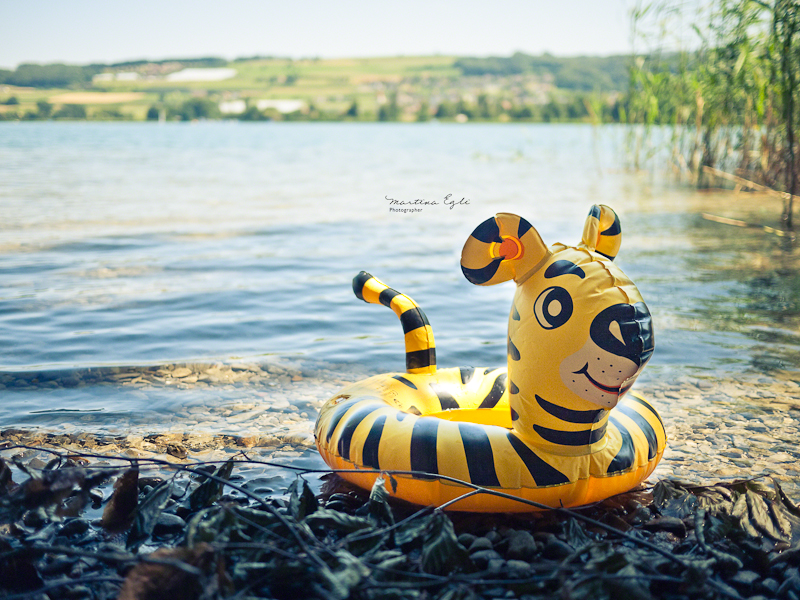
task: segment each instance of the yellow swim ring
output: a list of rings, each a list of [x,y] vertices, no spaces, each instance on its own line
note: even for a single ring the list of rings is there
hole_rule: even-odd
[[[370,490],[381,470],[415,472],[393,477],[398,485],[389,493],[418,505],[441,506],[465,494],[471,488],[429,475],[446,476],[554,507],[581,506],[632,489],[652,473],[664,452],[667,436],[656,409],[638,394],[625,395],[653,352],[652,318],[636,287],[613,262],[622,240],[618,216],[607,206],[593,206],[586,221],[581,243],[576,246],[557,244],[548,249],[535,229],[522,217],[500,213],[480,224],[469,237],[462,252],[461,269],[471,283],[487,286],[513,279],[517,286],[509,318],[508,368],[436,368],[435,345],[430,324],[417,303],[363,271],[352,281],[355,294],[366,302],[388,306],[399,316],[405,333],[406,372],[377,375],[344,388],[322,407],[315,428],[316,445],[325,462],[354,484]],[[455,502],[447,509],[482,512],[516,512],[533,510],[530,506],[505,498],[480,493]]]

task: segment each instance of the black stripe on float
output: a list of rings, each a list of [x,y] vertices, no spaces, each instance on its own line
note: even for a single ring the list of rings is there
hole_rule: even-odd
[[[461,407],[453,395],[448,390],[448,385],[429,384],[432,390],[438,398],[441,406],[441,410],[457,409]]]
[[[591,444],[600,440],[606,432],[606,426],[596,430],[588,430],[572,432],[546,428],[538,425],[533,425],[533,429],[545,440],[551,443],[567,446],[579,446]]]
[[[471,235],[478,240],[485,243],[492,243],[490,242],[502,243],[502,239],[500,235],[499,227],[494,217],[490,217],[475,228]]]
[[[512,408],[510,408],[510,412],[512,421],[515,421],[519,419],[519,414]]]
[[[615,219],[613,224],[607,229],[601,232],[600,235],[605,236],[613,236],[617,235],[621,233],[621,224],[619,218],[615,212]]]
[[[380,469],[379,460],[379,446],[383,431],[386,419],[386,415],[381,415],[374,421],[368,434],[365,440],[362,452],[363,459],[362,460],[364,466],[376,469]]]
[[[533,227],[528,221],[521,217],[519,221],[517,237],[521,238]]]
[[[434,418],[420,418],[415,422],[412,432],[410,443],[410,467],[412,471],[419,471],[438,475],[437,441],[439,420]]]
[[[507,351],[510,358],[515,361],[519,361],[521,357],[520,353],[516,346],[512,342],[509,336],[507,344]]]
[[[473,377],[475,373],[475,369],[472,367],[460,367],[460,373],[462,384],[467,384]]]
[[[393,289],[388,287],[379,293],[378,298],[380,303],[386,307],[390,307],[392,299],[401,293]]]
[[[381,408],[385,408],[386,404],[368,404],[353,411],[345,421],[339,439],[337,446],[337,451],[342,458],[349,460],[350,456],[350,449],[353,433],[358,426],[368,415]]]
[[[495,407],[498,401],[499,401],[506,389],[507,373],[501,373],[495,380],[491,390],[481,403],[478,408],[491,408]]]
[[[362,402],[365,399],[361,397],[356,397],[345,401],[337,405],[330,419],[326,436],[326,442],[330,442],[332,436],[335,430],[345,413],[353,406],[358,403]]]
[[[586,278],[585,272],[582,268],[571,261],[567,260],[557,260],[550,265],[546,270],[544,274],[545,278],[554,278],[562,275],[566,275],[570,274],[575,275],[582,279]]]
[[[630,395],[631,396],[627,396],[627,399],[632,400],[640,404],[649,410],[658,420],[663,426],[663,422],[658,412],[648,402],[634,396]]]
[[[595,422],[602,418],[603,409],[584,411],[579,411],[570,409],[550,403],[537,395],[535,395],[536,400],[540,407],[550,414],[564,421],[577,424],[582,423],[586,424]]]
[[[396,375],[392,377],[392,378],[415,390],[417,390],[418,389],[416,385],[412,382],[406,378],[400,375]]]
[[[512,313],[511,315],[513,320],[518,321],[520,321],[521,318],[519,313],[515,305],[512,304]]]
[[[601,214],[601,210],[600,206],[594,204],[591,208],[588,216],[590,216],[598,219],[599,221]]]
[[[515,394],[519,393],[519,388],[513,382],[509,382],[509,390],[510,394]]]
[[[406,352],[406,366],[407,370],[423,368],[436,364],[435,348],[426,349],[410,352]]]
[[[470,482],[481,486],[496,487],[500,486],[495,467],[492,448],[488,435],[481,426],[471,423],[459,422],[458,426],[459,432],[464,445],[465,455],[469,472]]]
[[[648,460],[652,460],[656,454],[658,445],[656,433],[645,417],[638,413],[634,408],[623,405],[618,405],[617,410],[629,417],[639,428],[646,437],[648,444]]]
[[[495,258],[484,267],[477,269],[473,269],[462,266],[462,271],[467,280],[474,284],[480,285],[490,280],[496,273],[503,259],[501,258]]]
[[[420,308],[417,307],[406,311],[400,316],[400,319],[404,333],[406,334],[416,329],[429,325],[427,318]]]
[[[615,417],[611,416],[610,420],[618,429],[621,435],[622,440],[622,444],[620,449],[612,461],[607,469],[607,474],[611,474],[628,470],[632,466],[635,454],[635,451],[632,437],[627,430]]]
[[[363,289],[366,282],[372,279],[372,275],[365,271],[361,271],[354,277],[352,285],[353,285],[353,291],[357,298],[364,300],[363,293]]]
[[[525,465],[537,486],[548,486],[569,483],[568,477],[547,463],[515,435],[510,431],[507,436],[513,448]]]

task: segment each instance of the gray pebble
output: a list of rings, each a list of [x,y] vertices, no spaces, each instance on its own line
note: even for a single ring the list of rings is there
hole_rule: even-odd
[[[777,591],[780,586],[779,582],[772,578],[767,578],[761,581],[761,586],[773,593]]]
[[[530,572],[531,568],[529,563],[521,560],[511,559],[506,561],[507,569],[512,573],[521,574],[525,574]]]
[[[500,554],[493,550],[481,550],[476,552],[471,553],[470,557],[477,567],[481,569],[485,569],[489,566],[489,562],[498,560],[503,563],[505,562]]]
[[[543,554],[546,558],[555,559],[563,559],[572,554],[575,550],[570,545],[553,536],[549,538],[543,549]]]
[[[536,543],[532,535],[527,531],[523,530],[519,530],[508,536],[509,544],[508,549],[506,554],[509,559],[521,559],[523,560],[531,558],[536,552]]]
[[[486,537],[478,537],[469,545],[469,552],[472,553],[479,551],[486,550],[491,550],[493,547],[493,543]]]
[[[502,538],[502,537],[497,531],[493,530],[486,533],[484,537],[489,540],[492,544],[497,544]]]
[[[505,569],[506,565],[506,561],[502,558],[498,558],[489,560],[486,567],[487,571],[494,573],[499,573]]]
[[[186,522],[180,517],[171,513],[162,512],[159,516],[154,528],[155,533],[164,533],[182,531],[186,526]]]
[[[462,533],[457,538],[459,543],[466,548],[469,548],[476,538],[476,536],[472,534],[468,533]]]

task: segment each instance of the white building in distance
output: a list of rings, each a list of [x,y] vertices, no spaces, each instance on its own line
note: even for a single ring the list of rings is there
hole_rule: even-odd
[[[305,101],[297,99],[264,99],[256,101],[256,107],[261,111],[272,108],[283,114],[287,114],[299,111],[304,111],[307,109],[307,105]]]
[[[187,82],[206,81],[220,81],[232,78],[236,76],[238,70],[231,68],[188,68],[172,73],[166,76],[166,80],[171,81]]]

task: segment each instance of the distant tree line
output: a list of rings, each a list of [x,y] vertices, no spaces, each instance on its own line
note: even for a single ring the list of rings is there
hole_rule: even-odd
[[[559,88],[580,91],[621,91],[627,89],[631,60],[630,56],[620,56],[597,57],[593,56],[573,57],[557,57],[546,53],[538,57],[518,52],[509,57],[460,58],[454,64],[464,75],[473,76],[491,75],[502,76],[529,74],[540,76],[552,75],[554,84]]]
[[[20,64],[14,71],[0,69],[0,84],[39,88],[80,88],[85,87],[92,82],[92,77],[109,69],[133,69],[149,64],[162,64],[175,63],[187,67],[224,67],[229,63],[225,60],[220,58],[198,58],[196,59],[183,59],[151,61],[143,60],[122,62],[110,64],[93,64],[82,66],[58,63],[46,64],[36,64],[30,63]]]
[[[31,64],[21,64],[14,71],[0,70],[0,84],[4,84],[24,87],[49,88],[79,87],[91,82],[93,76],[103,70],[104,66],[96,65],[80,66],[61,64],[49,64],[45,65]]]
[[[397,94],[392,93],[376,112],[364,112],[355,99],[345,111],[337,112],[321,110],[312,104],[307,110],[284,114],[274,109],[261,110],[252,103],[240,114],[221,114],[218,102],[210,98],[191,98],[182,102],[161,102],[150,106],[146,113],[146,120],[191,121],[197,120],[236,119],[243,121],[379,121],[383,122],[412,121],[423,122],[431,120],[495,122],[499,121],[542,122],[575,122],[614,123],[624,121],[627,103],[618,100],[611,102],[601,94],[573,94],[541,104],[518,102],[480,95],[475,102],[462,98],[457,101],[444,100],[434,103],[423,99],[413,106],[399,107]],[[0,120],[45,120],[49,119],[96,120],[123,120],[133,118],[114,108],[94,108],[91,113],[81,104],[54,105],[45,101],[39,101],[35,109],[22,112],[0,112]],[[11,106],[18,105],[17,98],[12,96],[0,103]]]
[[[0,121],[9,120],[35,121],[42,120],[131,120],[133,116],[122,112],[118,109],[108,107],[96,108],[90,113],[84,104],[70,104],[54,105],[46,101],[38,101],[34,110],[29,109],[20,113],[14,112],[0,112]],[[15,97],[11,97],[2,104],[11,105],[17,104]]]
[[[127,68],[135,68],[151,64],[160,65],[175,63],[185,67],[202,68],[219,68],[228,66],[228,61],[224,59],[216,57],[200,57],[202,58],[178,59],[144,60],[128,61],[115,63],[106,65],[101,65],[105,68],[112,68],[116,69]]]

